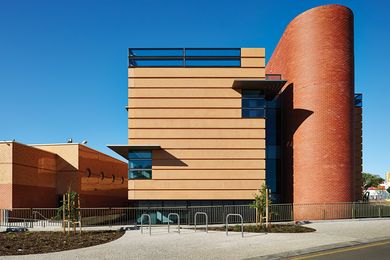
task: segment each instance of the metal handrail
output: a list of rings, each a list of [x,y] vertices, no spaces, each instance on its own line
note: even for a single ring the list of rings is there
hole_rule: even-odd
[[[34,211],[32,212],[34,216],[34,222],[41,221],[43,227],[47,226],[46,225],[44,221],[47,221],[48,221],[48,218],[47,218],[41,214],[41,213],[37,211]],[[43,221],[39,220],[37,220],[37,214],[43,218],[45,220]]]
[[[169,213],[168,216],[168,234],[170,231],[170,216],[173,215],[177,217],[178,223],[178,232],[180,235],[180,217],[178,213]]]
[[[37,214],[43,218],[45,219],[43,220],[50,220],[47,218],[39,212],[38,211],[34,211],[32,212],[34,216],[35,221],[36,220],[36,216]]]
[[[143,234],[143,217],[146,216],[147,216],[149,221],[148,220],[149,224],[149,234],[151,237],[151,218],[150,214],[142,214],[141,217],[141,234]]]
[[[194,216],[194,220],[195,230],[196,233],[197,224],[196,219],[197,221],[197,215],[205,215],[206,219],[206,233],[208,233],[208,217],[207,213],[203,212],[196,212]]]
[[[226,219],[226,236],[228,236],[228,218],[231,216],[239,216],[241,219],[241,231],[242,237],[244,237],[243,232],[243,218],[241,214],[227,214]]]

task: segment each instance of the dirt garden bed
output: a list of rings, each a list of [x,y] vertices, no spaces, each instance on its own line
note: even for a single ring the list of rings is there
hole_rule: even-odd
[[[317,231],[315,229],[299,225],[289,224],[273,224],[275,225],[270,225],[268,228],[263,225],[255,226],[257,225],[244,225],[244,232],[265,233],[302,233],[313,232]],[[241,232],[241,228],[240,224],[235,226],[231,226],[227,229],[230,231],[237,232]],[[226,227],[209,227],[208,230],[219,231],[226,231]]]
[[[67,236],[60,232],[19,232],[15,233],[11,232],[7,233],[6,232],[0,233],[0,256],[9,255],[22,255],[55,252],[86,247],[102,244],[115,240],[121,237],[125,233],[122,231],[88,231],[81,234]]]

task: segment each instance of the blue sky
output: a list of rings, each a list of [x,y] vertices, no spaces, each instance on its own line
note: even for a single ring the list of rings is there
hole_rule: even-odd
[[[328,1],[256,0],[230,1],[226,0],[160,1],[38,1],[0,0],[0,140],[15,140],[25,143],[41,143],[64,142],[69,136],[77,142],[87,139],[89,146],[114,155],[104,144],[127,142],[127,114],[125,108],[127,101],[127,47],[265,47],[269,58],[287,24],[298,14],[312,7],[332,3],[339,3],[351,8],[355,15],[355,80],[356,92],[364,93],[364,171],[380,174],[390,170],[390,119],[389,112],[390,85],[388,81],[390,53],[388,46],[390,39],[390,1]]]

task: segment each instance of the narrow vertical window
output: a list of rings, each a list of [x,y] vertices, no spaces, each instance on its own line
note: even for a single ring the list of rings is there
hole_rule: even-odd
[[[129,171],[128,178],[131,179],[151,179],[152,177],[152,152],[150,151],[130,151],[128,155],[129,163]]]
[[[247,90],[243,89],[242,92],[242,118],[265,118],[265,117],[266,111],[265,113],[266,102],[264,96],[264,92],[261,90]]]

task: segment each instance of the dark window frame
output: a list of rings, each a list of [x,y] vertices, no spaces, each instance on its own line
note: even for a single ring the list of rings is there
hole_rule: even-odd
[[[152,179],[152,151],[148,150],[144,150],[146,151],[129,151],[128,156],[129,168],[128,175],[128,179]],[[137,162],[141,162],[147,164],[145,165],[150,165],[150,169],[149,167],[141,167],[140,163],[137,168],[133,168],[132,165],[137,164]],[[148,175],[150,176],[145,176],[145,172]]]
[[[266,101],[264,92],[261,90],[256,90],[242,89],[241,112],[242,119],[243,118],[266,118],[266,111],[267,101]],[[253,101],[257,101],[258,105],[253,107],[254,106],[250,106],[247,100]],[[250,116],[251,112],[257,115],[254,116]]]

